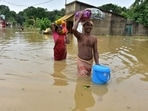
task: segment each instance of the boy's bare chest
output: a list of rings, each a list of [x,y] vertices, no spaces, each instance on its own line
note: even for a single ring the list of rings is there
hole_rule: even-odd
[[[83,45],[92,47],[93,45],[93,38],[89,37],[85,37],[84,39],[83,37],[82,43]]]

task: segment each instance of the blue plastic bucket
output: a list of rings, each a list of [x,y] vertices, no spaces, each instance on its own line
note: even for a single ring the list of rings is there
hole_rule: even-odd
[[[93,65],[92,72],[92,82],[96,84],[106,84],[110,79],[110,68],[104,65]]]

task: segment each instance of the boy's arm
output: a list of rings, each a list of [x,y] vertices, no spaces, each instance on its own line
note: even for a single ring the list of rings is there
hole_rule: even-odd
[[[68,34],[65,35],[66,43],[66,44],[70,44],[70,40],[69,39]]]
[[[83,11],[81,11],[79,16],[77,20],[75,21],[73,26],[72,29],[75,36],[75,37],[80,38],[81,33],[77,31],[78,25],[80,23],[82,15],[83,15]]]
[[[95,42],[93,50],[94,54],[94,59],[96,64],[99,64],[99,53],[97,47],[97,38],[95,38]]]

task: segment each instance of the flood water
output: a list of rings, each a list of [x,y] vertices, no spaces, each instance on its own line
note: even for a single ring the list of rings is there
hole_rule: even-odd
[[[0,110],[3,111],[147,111],[148,107],[147,105],[148,101],[148,41],[142,40],[137,40],[133,37],[102,36],[98,36],[98,46],[100,58],[100,63],[109,66],[111,69],[111,77],[109,82],[105,85],[97,85],[91,82],[91,78],[78,78],[76,74],[77,70],[76,68],[77,46],[77,42],[73,35],[69,35],[71,43],[67,45],[67,50],[68,52],[67,59],[62,61],[53,61],[53,51],[54,43],[51,35],[43,35],[33,29],[28,31],[25,30],[23,31],[16,29],[0,29]]]

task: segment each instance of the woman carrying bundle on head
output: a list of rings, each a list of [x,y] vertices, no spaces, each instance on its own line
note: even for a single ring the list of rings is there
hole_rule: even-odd
[[[56,21],[53,25],[52,23],[51,30],[52,28],[52,33],[55,45],[54,48],[54,60],[62,60],[66,59],[67,53],[66,44],[69,44],[69,42],[68,38],[67,33],[68,32],[66,28],[66,23],[63,21]]]

